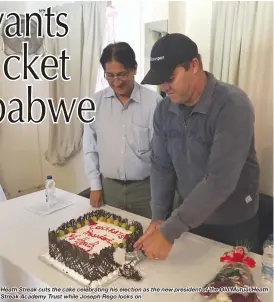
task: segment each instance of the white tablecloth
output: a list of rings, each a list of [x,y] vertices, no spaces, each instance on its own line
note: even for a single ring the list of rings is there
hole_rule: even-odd
[[[39,260],[38,256],[44,254],[48,249],[48,229],[54,229],[64,222],[72,218],[76,218],[85,213],[92,210],[87,199],[80,196],[57,189],[57,196],[75,201],[76,203],[62,210],[46,216],[40,216],[26,210],[25,207],[34,202],[44,202],[44,190],[0,203],[0,226],[1,232],[0,239],[0,255],[6,258],[26,272],[36,277],[50,287],[81,287],[65,275],[51,268]],[[181,236],[176,242],[167,260],[163,261],[152,261],[146,260],[140,264],[139,268],[144,277],[143,281],[138,283],[121,278],[114,282],[111,286],[119,288],[123,287],[164,288],[203,287],[218,271],[223,264],[218,261],[224,252],[230,250],[231,247],[188,233]],[[171,298],[172,302],[181,301],[187,302],[192,300],[198,295],[189,293],[181,294],[166,294],[160,293],[156,294],[148,293],[149,294],[142,293],[142,301],[168,301],[167,299]],[[145,230],[150,220],[104,205],[104,209],[128,218],[140,221],[143,225]],[[257,263],[257,267],[253,271],[255,280],[259,285],[260,275],[261,255],[251,254]]]

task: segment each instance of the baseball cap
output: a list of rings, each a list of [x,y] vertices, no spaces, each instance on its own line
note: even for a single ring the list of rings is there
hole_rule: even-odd
[[[158,85],[169,79],[174,69],[180,64],[191,61],[194,58],[198,57],[198,48],[195,42],[185,35],[178,33],[174,33],[170,34],[167,34],[158,40],[154,45],[151,51],[150,65],[150,69],[140,84]]]

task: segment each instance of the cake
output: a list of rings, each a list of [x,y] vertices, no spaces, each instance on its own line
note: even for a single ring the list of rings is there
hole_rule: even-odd
[[[143,227],[139,222],[135,221],[129,222],[128,219],[111,213],[101,209],[84,214],[84,215],[64,223],[55,230],[48,230],[48,238],[49,250],[44,259],[53,266],[67,274],[85,286],[96,287],[101,286],[121,276],[138,281],[142,279],[141,275],[134,267],[134,261],[126,262],[125,257],[126,253],[133,252],[134,243],[143,235]]]

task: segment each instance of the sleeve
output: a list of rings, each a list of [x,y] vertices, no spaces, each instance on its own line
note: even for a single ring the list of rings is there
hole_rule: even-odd
[[[182,205],[173,212],[170,218],[166,220],[161,227],[160,230],[169,241],[173,243],[175,239],[179,238],[182,233],[188,231],[192,228],[200,225],[225,201],[236,188],[242,169],[248,156],[254,133],[254,113],[247,97],[243,95],[243,99],[237,98],[236,100],[227,102],[223,107],[220,112],[216,122],[215,132],[207,167],[207,172],[205,176],[184,201]]]
[[[155,111],[153,124],[154,132],[152,142],[151,167],[150,181],[151,185],[151,200],[152,220],[165,220],[172,202],[173,202],[175,190],[176,177],[172,162],[167,149],[167,140],[165,135],[162,129],[162,122],[160,112],[160,105],[159,103]]]
[[[88,112],[89,117],[93,117],[91,115],[95,116],[95,121],[92,123],[88,124],[84,124],[83,143],[83,150],[84,158],[85,170],[89,183],[91,191],[96,190],[100,190],[102,189],[101,178],[101,174],[99,170],[99,156],[97,148],[96,122],[96,114]],[[96,110],[98,110],[98,107],[96,107]],[[95,103],[97,103],[96,100]]]

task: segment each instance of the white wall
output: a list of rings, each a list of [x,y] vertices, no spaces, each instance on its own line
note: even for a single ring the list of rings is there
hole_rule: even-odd
[[[25,2],[26,7],[26,11],[31,12],[36,12],[40,10],[38,9],[44,9],[51,6],[56,6],[61,5],[65,3],[71,3],[75,1],[56,1],[52,0],[54,1],[23,1],[21,2]]]
[[[148,1],[143,1],[141,2],[142,8],[142,22],[147,23],[157,21],[166,20],[168,19],[169,11],[169,1],[165,0],[152,0]]]
[[[1,12],[11,13],[10,12],[24,13],[26,8],[26,2],[24,1],[13,1],[12,3],[9,1],[0,1],[0,8]]]
[[[189,0],[185,1],[169,1],[169,33],[173,33],[176,32],[185,34],[195,41],[197,45],[203,61],[204,69],[208,70],[210,61],[211,30],[212,10],[212,0],[206,0],[202,1],[198,0]]]
[[[150,28],[153,29],[153,22],[155,22],[155,26],[159,31],[159,27],[165,27],[165,23],[168,19],[169,15],[169,1],[165,0],[155,0],[147,1],[141,0],[141,10],[140,29],[141,29],[140,33],[141,55],[140,62],[142,67],[140,71],[142,80],[149,68],[150,54],[151,49],[154,43],[152,43],[153,39],[154,41],[153,34],[148,32]],[[158,91],[157,86],[146,85],[150,90]],[[168,32],[168,25],[167,28],[163,28],[161,29]],[[163,20],[164,22],[158,22]]]
[[[169,2],[168,27],[169,33],[174,33],[178,32],[179,33],[183,33],[185,32],[186,20],[186,8],[187,2],[185,1],[171,1]]]
[[[142,55],[141,32],[141,26],[140,28],[141,18],[141,2],[139,1],[117,0],[113,0],[113,4],[117,11],[117,21],[115,24],[115,33],[116,41],[123,41],[129,43],[135,52],[137,62],[138,66],[136,77],[136,81],[140,82],[142,78],[143,66],[141,57]]]
[[[190,1],[186,1],[186,9],[185,13],[186,15],[185,34],[187,35],[197,43],[200,54],[201,54],[204,67],[205,71],[209,69],[210,58],[211,34],[212,7],[212,0],[197,1],[199,0],[192,0]]]
[[[153,22],[163,20],[168,20],[168,32],[173,33],[177,32],[186,34],[197,43],[203,62],[204,68],[208,70],[210,61],[211,24],[212,14],[212,1],[208,0],[202,1],[198,0],[174,1],[153,0],[151,1],[142,1],[142,9],[141,24],[142,28],[141,35],[141,44],[144,45],[145,41],[144,37],[145,33],[144,27],[145,23]],[[141,51],[142,57],[142,61],[145,56],[144,49],[143,46]],[[141,61],[144,67],[145,62]]]

